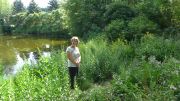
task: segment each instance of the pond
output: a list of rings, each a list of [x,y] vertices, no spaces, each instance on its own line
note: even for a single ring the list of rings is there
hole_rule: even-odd
[[[54,50],[60,49],[68,42],[64,39],[54,39],[38,37],[28,36],[2,36],[1,34],[0,39],[0,66],[1,64],[0,70],[2,70],[1,73],[2,71],[4,75],[15,74],[20,70],[25,63],[32,64],[36,64],[37,60],[39,56],[39,52],[42,56],[49,56],[51,55],[51,51]]]

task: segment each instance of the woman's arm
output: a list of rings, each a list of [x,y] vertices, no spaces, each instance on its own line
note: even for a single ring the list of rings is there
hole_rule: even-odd
[[[73,58],[71,52],[68,51],[67,53],[67,57],[73,64],[77,65],[80,64],[76,62]]]

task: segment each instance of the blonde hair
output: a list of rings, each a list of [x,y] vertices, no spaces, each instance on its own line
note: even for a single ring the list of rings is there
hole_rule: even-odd
[[[71,42],[73,40],[77,40],[78,42],[79,45],[79,41],[80,42],[78,37],[77,36],[73,36],[71,39]]]

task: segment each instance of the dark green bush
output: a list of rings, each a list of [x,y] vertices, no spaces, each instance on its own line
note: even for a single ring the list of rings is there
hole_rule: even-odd
[[[126,20],[130,20],[138,14],[136,13],[135,9],[133,9],[126,5],[124,5],[120,2],[116,2],[114,3],[113,3],[109,5],[108,6],[104,15],[106,19],[106,24],[110,23],[112,20],[118,20],[116,19]]]
[[[146,62],[147,61],[142,61],[133,65],[129,65],[128,68],[121,68],[121,73],[118,75],[114,76],[114,79],[112,83],[113,89],[113,95],[117,96],[118,97],[122,100],[126,100],[130,101],[149,100],[175,100],[179,98],[179,87],[178,85],[180,84],[179,79],[180,79],[178,75],[180,63],[175,59],[172,58],[168,59],[162,63],[163,64],[157,62],[156,60],[152,58],[150,61]]]
[[[170,0],[150,0],[152,1],[145,0],[145,1],[140,3],[137,5],[137,9],[141,10],[139,11],[141,12],[147,16],[150,20],[156,23],[160,26],[161,29],[166,28],[171,25],[172,13],[171,7],[171,3]]]
[[[118,38],[125,39],[126,38],[127,30],[126,25],[124,20],[113,20],[112,22],[105,27],[105,31],[107,38],[108,36],[109,41],[114,41],[118,39]]]
[[[172,56],[175,56],[174,51],[175,53],[176,47],[174,43],[171,39],[165,39],[161,37],[156,37],[150,34],[145,35],[143,38],[142,36],[141,42],[139,48],[136,49],[137,56],[142,57],[144,56],[146,60],[151,56],[155,56],[156,60],[163,62],[166,59],[164,58],[168,58]]]
[[[131,33],[130,36],[131,34],[131,39],[135,38],[140,39],[140,37],[142,37],[146,32],[155,33],[158,28],[158,25],[147,18],[148,17],[143,16],[140,16],[133,18],[133,20],[128,23],[129,33]]]

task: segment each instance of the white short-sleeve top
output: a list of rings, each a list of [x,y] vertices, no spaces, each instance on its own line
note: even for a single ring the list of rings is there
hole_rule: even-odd
[[[68,48],[67,46],[66,53],[69,52],[72,54],[73,61],[74,60],[80,59],[80,52],[78,47],[72,48],[74,47],[69,46]],[[68,58],[68,67],[78,67],[74,64],[73,64]]]

